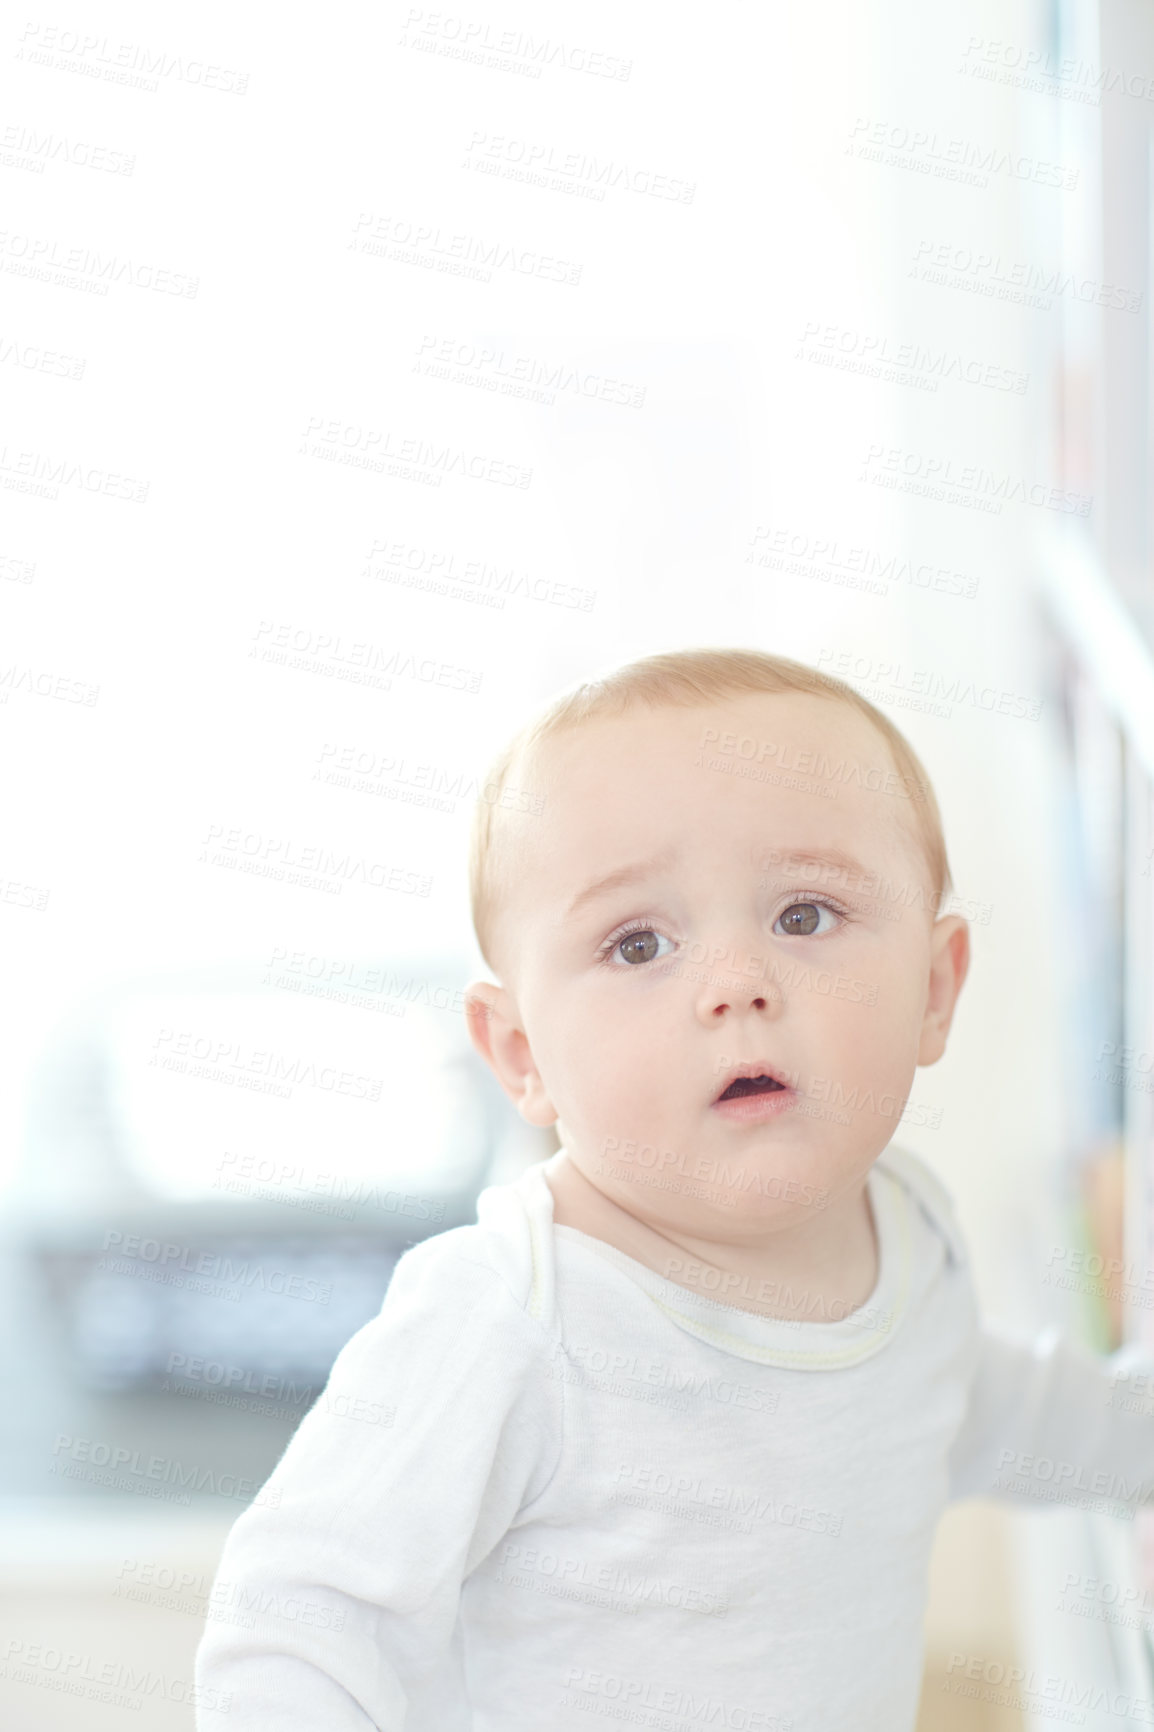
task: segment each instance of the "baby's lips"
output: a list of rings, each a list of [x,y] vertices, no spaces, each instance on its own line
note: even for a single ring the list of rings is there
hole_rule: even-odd
[[[789,1089],[793,1086],[786,1072],[778,1065],[756,1061],[751,1061],[733,1065],[727,1072],[719,1089],[713,1098],[713,1105],[727,1096],[731,1099],[755,1093],[766,1093]],[[727,1092],[737,1084],[744,1083],[755,1084],[760,1079],[761,1087],[752,1086],[738,1089],[734,1095]]]

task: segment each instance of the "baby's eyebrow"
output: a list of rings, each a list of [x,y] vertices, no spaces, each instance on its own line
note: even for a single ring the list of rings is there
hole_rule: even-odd
[[[796,865],[830,865],[854,877],[865,879],[876,875],[876,868],[869,868],[855,857],[838,849],[804,850],[799,849],[783,850],[776,849],[765,851],[759,858],[759,865],[763,871],[777,866],[785,875]]]
[[[562,919],[567,921],[586,906],[602,896],[667,868],[677,859],[680,851],[675,847],[670,847],[647,859],[617,868],[582,889],[570,903]],[[853,856],[838,849],[766,849],[755,852],[755,862],[760,870],[766,871],[775,866],[785,873],[800,865],[820,865],[831,866],[856,878],[865,879],[871,877],[871,870]]]
[[[641,879],[667,867],[678,857],[679,849],[670,847],[645,860],[620,867],[593,882],[578,893],[569,905],[564,918],[569,919],[588,904],[603,895]]]

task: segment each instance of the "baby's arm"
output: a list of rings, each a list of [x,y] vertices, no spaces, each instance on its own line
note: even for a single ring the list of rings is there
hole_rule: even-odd
[[[235,1523],[222,1556],[208,1625],[196,1660],[201,1732],[219,1721],[206,1705],[228,1696],[229,1732],[398,1732],[412,1688],[427,1702],[460,1700],[453,1634],[462,1582],[547,1485],[559,1454],[561,1385],[547,1374],[548,1337],[475,1243],[463,1251],[450,1234],[419,1245],[399,1261],[380,1313],[342,1350],[321,1399],[303,1421],[259,1498]],[[451,1732],[451,1710],[440,1721]]]
[[[1154,1371],[1154,1363],[1137,1348],[1124,1348],[1105,1361],[1074,1345],[1052,1329],[1027,1342],[986,1326],[982,1331],[967,1413],[950,1455],[950,1497],[955,1500],[978,1494],[1039,1507],[1062,1505],[1125,1513],[1154,1491],[1154,1407],[1138,1413],[1117,1378],[1133,1370]]]

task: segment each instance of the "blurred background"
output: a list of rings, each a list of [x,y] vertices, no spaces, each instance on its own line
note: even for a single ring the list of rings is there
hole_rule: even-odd
[[[904,728],[934,780],[975,960],[945,1060],[921,1074],[901,1136],[955,1194],[988,1315],[1022,1331],[1058,1325],[1096,1352],[1150,1340],[1154,646],[1150,492],[1154,14],[1147,0],[975,0],[943,10],[898,0],[714,8],[355,5],[301,22],[209,3],[190,13],[111,4],[14,14],[3,30],[0,673],[4,831],[0,893],[5,1062],[0,1067],[0,1722],[11,1732],[105,1732],[124,1723],[191,1732],[191,1669],[221,1542],[319,1393],[338,1347],[378,1308],[397,1256],[421,1237],[473,1219],[476,1194],[554,1147],[520,1122],[466,1042],[461,989],[480,968],[468,919],[464,848],[490,758],[527,713],[573,682],[657,649],[740,643],[790,655],[848,678]],[[927,1619],[923,1729],[1049,1725],[1041,1679],[1116,1692],[1083,1726],[1147,1724],[1123,1705],[1154,1694],[1154,1573],[1141,1524],[1104,1516],[970,1501],[942,1523]]]

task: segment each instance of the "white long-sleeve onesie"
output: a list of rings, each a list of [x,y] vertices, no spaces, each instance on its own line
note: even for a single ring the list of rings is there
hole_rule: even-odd
[[[400,1259],[380,1313],[350,1341],[256,1503],[239,1518],[225,1546],[196,1670],[206,1700],[228,1701],[227,1732],[589,1732],[603,1718],[674,1732],[909,1732],[916,1717],[929,1554],[945,1502],[975,1493],[1129,1511],[1154,1482],[1154,1419],[1113,1403],[1111,1367],[1052,1337],[1020,1344],[980,1327],[967,1260],[948,1194],[920,1159],[890,1145],[867,1181],[880,1247],[878,1284],[866,1305],[837,1322],[768,1319],[678,1286],[596,1239],[553,1222],[546,1162],[480,1196],[477,1223],[418,1244]],[[226,1722],[205,1710],[201,1732]]]

